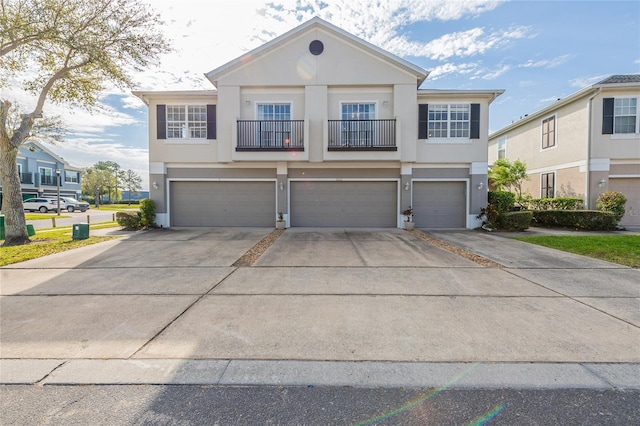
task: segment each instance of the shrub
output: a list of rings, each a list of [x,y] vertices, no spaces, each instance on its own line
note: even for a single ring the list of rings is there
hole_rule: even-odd
[[[537,226],[550,227],[561,227],[585,230],[608,230],[615,229],[617,222],[615,215],[610,212],[591,210],[535,210],[533,213],[533,221]]]
[[[608,191],[599,195],[597,199],[596,206],[599,210],[611,212],[613,213],[616,219],[616,223],[621,220],[625,213],[625,205],[627,200],[624,194],[614,191]]]
[[[574,197],[559,197],[555,198],[529,199],[522,203],[527,209],[534,210],[582,210],[584,207],[584,202],[582,198]]]
[[[116,222],[126,230],[136,230],[141,228],[141,216],[139,212],[116,212]]]
[[[509,231],[522,231],[529,228],[533,218],[533,212],[529,211],[516,211],[512,212],[507,212],[501,213],[498,217],[496,225],[501,229]]]
[[[488,203],[496,208],[499,213],[506,212],[510,211],[514,205],[515,201],[515,196],[513,193],[504,191],[488,191]]]
[[[156,227],[155,221],[156,215],[156,209],[155,202],[151,199],[142,199],[140,202],[140,208],[141,226],[147,228],[152,227]]]

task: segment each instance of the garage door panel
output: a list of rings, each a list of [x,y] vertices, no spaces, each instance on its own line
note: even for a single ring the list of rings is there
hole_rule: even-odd
[[[413,202],[414,215],[413,219],[416,227],[433,228],[462,228],[466,227],[466,182],[461,182],[454,181],[450,182],[414,182],[413,187]]]
[[[275,187],[273,182],[171,182],[171,221],[173,226],[273,226],[275,215]]]
[[[623,193],[627,199],[625,206],[626,213],[618,224],[622,226],[640,226],[640,178],[609,178],[609,190]]]
[[[302,181],[291,183],[291,226],[322,227],[396,227],[397,219],[397,182],[322,182]]]

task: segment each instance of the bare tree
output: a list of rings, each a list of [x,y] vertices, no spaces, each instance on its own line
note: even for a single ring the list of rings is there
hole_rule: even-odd
[[[22,80],[23,89],[38,98],[32,111],[22,111],[20,122],[10,126],[8,118],[13,107],[9,100],[0,100],[0,175],[3,191],[2,210],[5,216],[6,237],[4,246],[28,243],[20,183],[16,162],[19,148],[31,135],[35,122],[44,116],[43,110],[46,101],[72,103],[91,109],[109,82],[123,88],[132,86],[131,73],[143,70],[157,60],[160,54],[169,51],[168,44],[159,28],[161,23],[158,16],[150,12],[145,4],[132,0],[0,0],[0,86],[8,85],[10,81]]]
[[[132,193],[138,193],[142,188],[141,184],[142,180],[142,177],[132,170],[128,168],[128,170],[124,172],[122,179],[123,189],[128,191],[128,205],[131,205],[131,197]]]

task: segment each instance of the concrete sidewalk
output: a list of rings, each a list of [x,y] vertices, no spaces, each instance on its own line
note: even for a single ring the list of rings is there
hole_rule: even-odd
[[[401,230],[288,229],[251,268],[230,266],[272,229],[177,228],[130,234],[122,239],[0,268],[0,383],[200,383],[223,384],[326,384],[364,386],[555,387],[640,388],[640,271],[533,246],[499,236],[472,231],[430,231],[437,238],[500,262],[505,268],[486,268]]]

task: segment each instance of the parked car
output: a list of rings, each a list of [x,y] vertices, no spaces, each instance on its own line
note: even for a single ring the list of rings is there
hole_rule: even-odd
[[[55,198],[32,198],[23,201],[23,209],[30,212],[35,211],[39,211],[43,213],[50,211],[57,211],[58,207],[58,200]],[[66,205],[65,201],[61,197],[60,202],[60,210],[66,209]]]
[[[61,200],[65,201],[67,211],[71,213],[75,211],[76,210],[80,210],[81,212],[85,212],[86,210],[90,208],[90,204],[86,202],[80,201],[74,198],[68,197],[61,197],[60,196]]]

